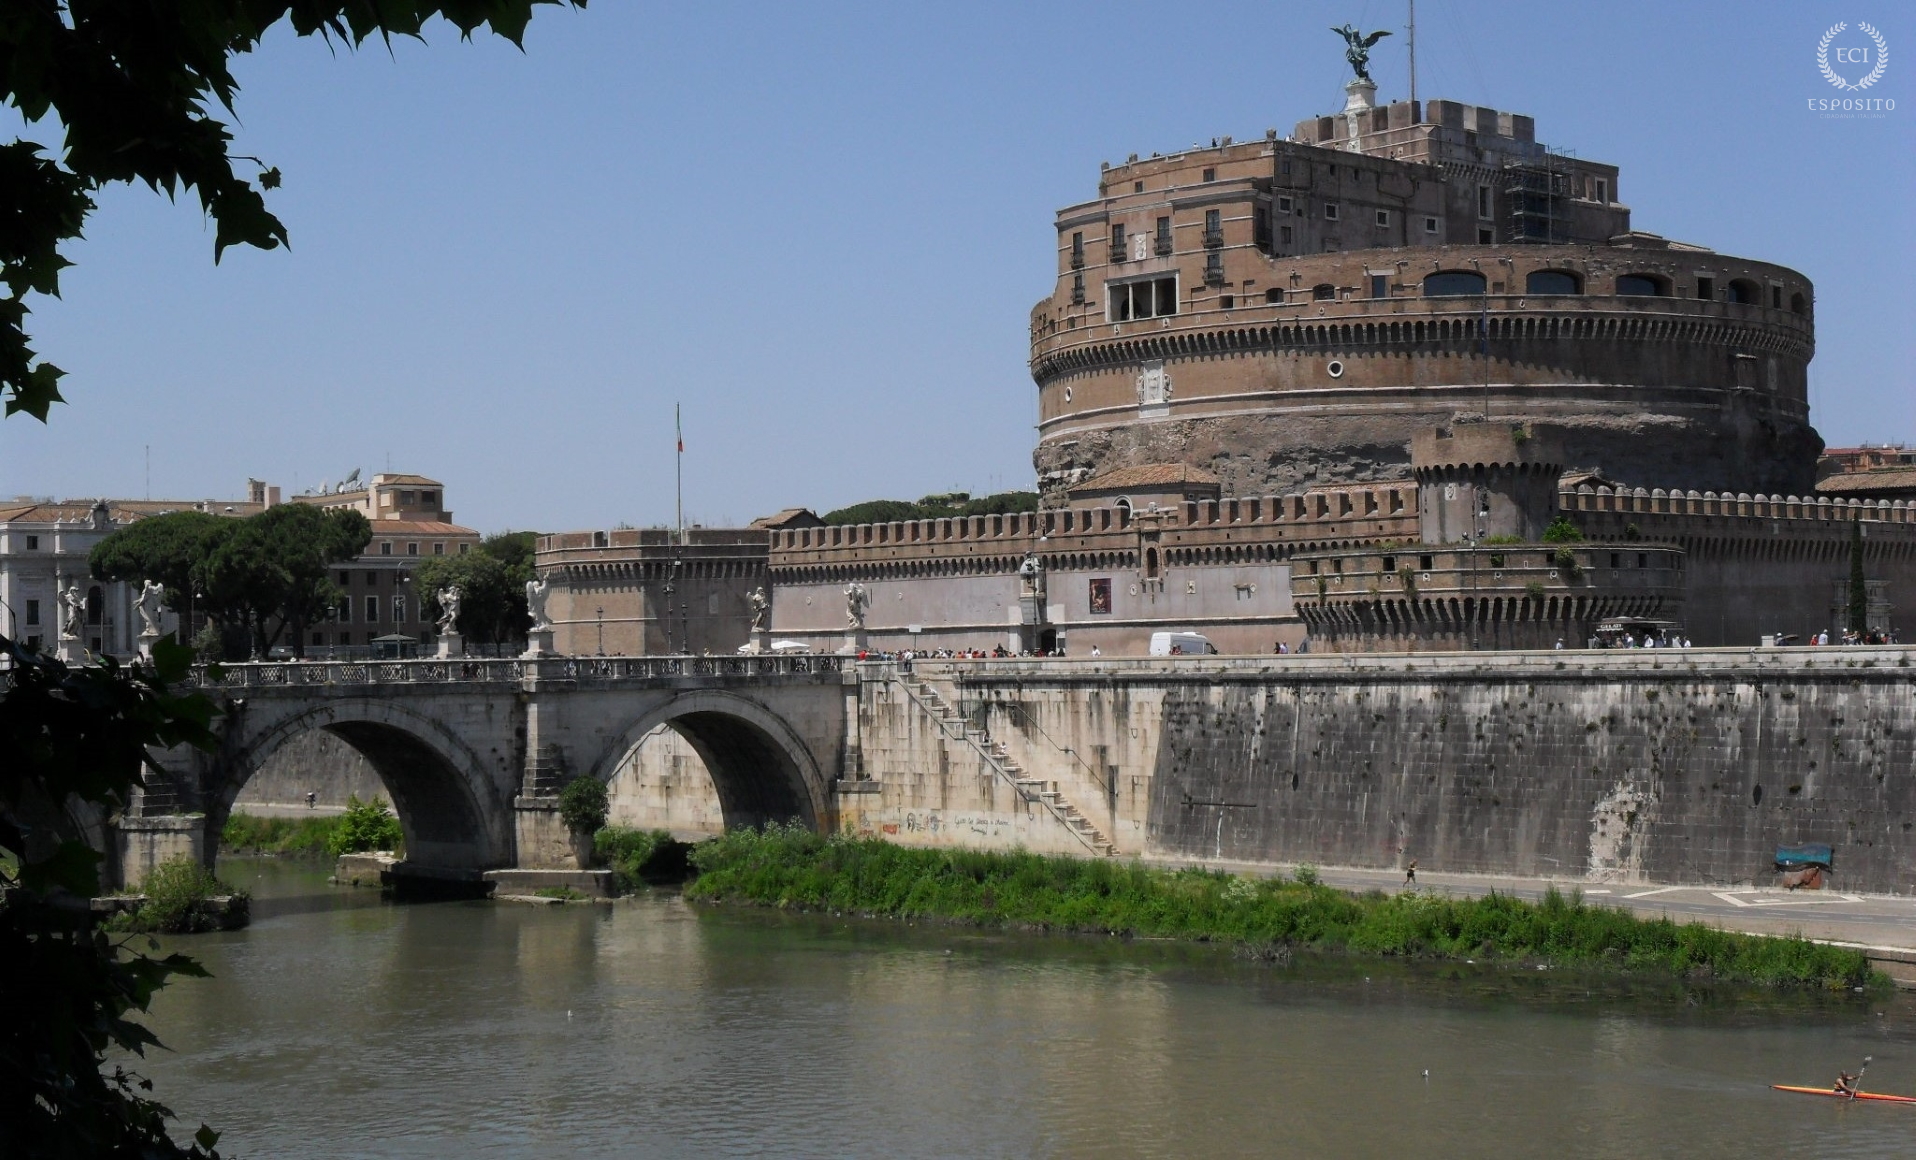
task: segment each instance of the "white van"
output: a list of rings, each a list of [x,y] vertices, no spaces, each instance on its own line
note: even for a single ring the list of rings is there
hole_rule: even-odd
[[[1216,654],[1218,650],[1202,634],[1191,632],[1153,632],[1150,639],[1149,656],[1196,655]]]

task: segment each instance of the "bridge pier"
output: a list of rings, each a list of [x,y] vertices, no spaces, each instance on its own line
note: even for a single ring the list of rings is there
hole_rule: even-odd
[[[162,863],[183,855],[203,864],[209,862],[211,853],[207,839],[207,817],[203,814],[175,814],[155,816],[122,816],[114,828],[113,864],[102,876],[103,884],[117,883],[123,890],[136,890],[150,872]]]

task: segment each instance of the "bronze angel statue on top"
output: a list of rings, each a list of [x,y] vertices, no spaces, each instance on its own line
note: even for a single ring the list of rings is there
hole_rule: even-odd
[[[1343,37],[1347,45],[1346,56],[1358,80],[1371,81],[1367,67],[1370,48],[1379,40],[1391,34],[1387,31],[1380,30],[1366,35],[1354,26],[1348,24],[1330,29]]]

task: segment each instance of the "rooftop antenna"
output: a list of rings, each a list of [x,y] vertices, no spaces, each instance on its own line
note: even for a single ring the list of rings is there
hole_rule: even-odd
[[[1417,104],[1416,38],[1415,0],[1408,0],[1409,14],[1408,30],[1409,74],[1409,97],[1413,110],[1413,116],[1421,122],[1421,115],[1415,112]]]

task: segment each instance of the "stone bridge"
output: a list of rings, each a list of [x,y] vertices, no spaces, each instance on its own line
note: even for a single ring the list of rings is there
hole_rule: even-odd
[[[571,841],[557,817],[557,791],[574,776],[608,780],[647,734],[663,724],[683,735],[711,774],[727,827],[795,820],[823,830],[837,826],[833,785],[845,768],[858,684],[853,664],[836,656],[808,656],[572,658],[249,663],[196,671],[196,679],[221,710],[217,753],[180,748],[157,755],[145,792],[118,822],[115,850],[121,882],[135,884],[155,862],[182,852],[210,860],[240,787],[286,742],[310,730],[325,730],[361,752],[385,783],[406,836],[406,872],[422,878],[475,879],[488,869],[565,866],[572,857]]]
[[[364,754],[388,787],[407,835],[407,875],[475,879],[486,869],[566,867],[574,854],[556,814],[557,790],[573,776],[610,780],[647,733],[664,724],[682,734],[707,767],[711,796],[728,827],[794,819],[820,830],[873,833],[904,844],[1257,863],[1397,867],[1609,882],[1728,883],[1767,881],[1777,845],[1834,845],[1842,889],[1907,892],[1916,880],[1916,649],[1878,647],[922,661],[910,667],[829,656],[589,658],[230,665],[209,689],[225,710],[219,753],[167,752],[146,796],[118,822],[122,873],[133,881],[156,859],[184,849],[210,858],[240,785],[278,747],[304,730],[326,729]]]

